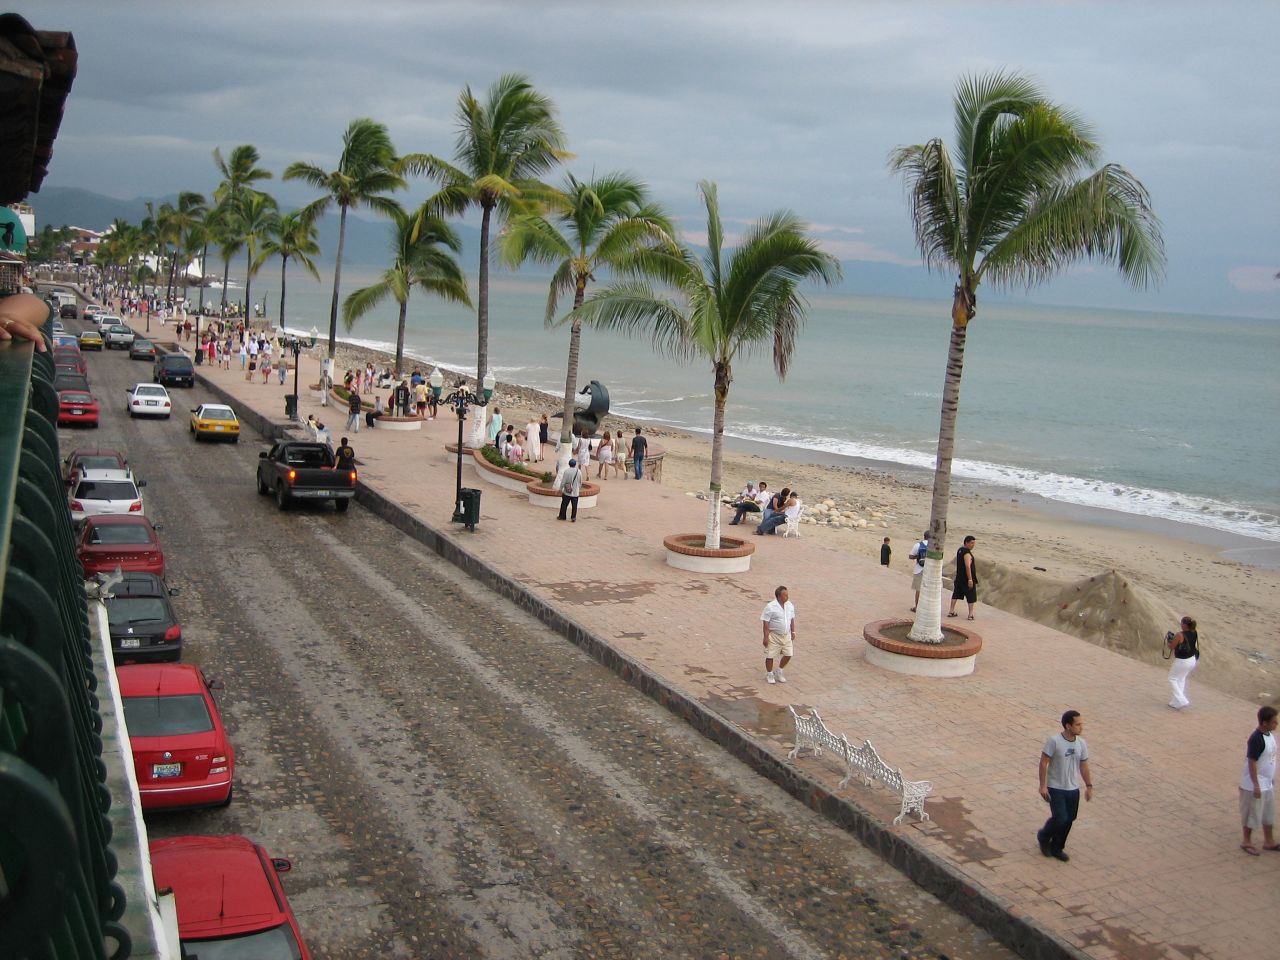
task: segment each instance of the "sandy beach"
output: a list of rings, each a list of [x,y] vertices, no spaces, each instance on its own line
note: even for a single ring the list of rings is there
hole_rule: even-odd
[[[1160,664],[1164,634],[1185,614],[1198,620],[1202,657],[1191,680],[1261,704],[1280,699],[1280,570],[1243,563],[1226,554],[1249,555],[1247,550],[1226,551],[1224,540],[1181,525],[1167,524],[1160,530],[1119,514],[1096,523],[1079,511],[1060,509],[996,489],[954,484],[946,553],[953,555],[964,535],[978,537],[979,600],[1152,664]],[[724,492],[734,494],[749,480],[797,489],[808,508],[804,534],[826,549],[878,558],[882,538],[891,537],[893,569],[910,572],[908,552],[929,521],[930,477],[922,471],[884,469],[839,462],[804,462],[806,451],[742,441],[727,441],[724,466]],[[638,425],[665,450],[662,483],[692,496],[705,495],[709,479],[710,443],[707,437],[609,416],[600,429],[631,434]],[[499,382],[493,402],[516,424],[559,410],[562,401],[527,387]],[[340,343],[335,368],[339,373],[371,360],[378,369],[391,366],[389,355]],[[831,500],[825,518],[816,508]],[[635,482],[614,476],[608,484]],[[732,427],[733,396],[727,413]]]

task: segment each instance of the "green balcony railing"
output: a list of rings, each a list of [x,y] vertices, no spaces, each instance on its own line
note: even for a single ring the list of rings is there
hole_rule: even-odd
[[[111,846],[110,795],[103,755],[103,724],[85,591],[60,473],[52,355],[36,352],[31,344],[0,341],[0,959],[127,958],[132,950],[130,935],[121,923],[126,901]]]

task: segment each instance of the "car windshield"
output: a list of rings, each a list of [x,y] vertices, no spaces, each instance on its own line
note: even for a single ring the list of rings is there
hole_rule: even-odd
[[[144,385],[136,388],[135,395],[149,397],[161,397],[166,396],[166,392],[163,387],[155,386],[148,386]]]
[[[62,402],[68,404],[75,404],[80,405],[91,404],[95,401],[92,396],[88,394],[76,392],[64,392],[61,396]]]
[[[85,500],[133,500],[138,499],[137,489],[131,481],[113,481],[83,480],[79,485],[76,495],[76,499]]]
[[[139,350],[149,348],[152,346],[149,340],[139,339],[135,338],[134,348]]]
[[[114,325],[109,328],[109,332],[115,334],[127,334],[131,332],[128,327],[121,325]]]
[[[204,698],[198,694],[187,695],[126,697],[123,701],[126,725],[131,737],[177,736],[205,732],[213,730],[213,722]]]
[[[120,461],[116,456],[106,455],[83,455],[75,462],[74,466],[82,471],[93,469],[118,469],[122,467]]]
[[[151,538],[148,529],[140,524],[107,524],[94,527],[91,532],[89,544],[108,544],[112,545],[137,544],[151,544]]]
[[[235,415],[231,409],[226,407],[204,407],[200,415],[200,419],[231,421],[235,419]]]
[[[148,622],[168,622],[170,618],[163,599],[156,597],[114,597],[106,602],[109,624],[111,628],[123,628],[132,624]]]
[[[181,370],[192,366],[191,361],[183,357],[166,357],[161,362],[164,367]]]
[[[183,940],[181,944],[183,960],[300,960],[302,954],[297,941],[290,927],[286,923],[276,927],[239,936],[213,940]]]

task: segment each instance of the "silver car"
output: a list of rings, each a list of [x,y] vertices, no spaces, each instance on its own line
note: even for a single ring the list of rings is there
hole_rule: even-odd
[[[122,324],[115,324],[102,329],[105,346],[109,349],[115,347],[126,349],[131,346],[135,338],[135,332],[129,327]]]
[[[140,488],[146,486],[146,481],[135,479],[131,471],[115,469],[90,469],[81,473],[69,496],[69,505],[73,521],[78,522],[89,516],[113,514],[130,514],[145,515],[145,506]]]

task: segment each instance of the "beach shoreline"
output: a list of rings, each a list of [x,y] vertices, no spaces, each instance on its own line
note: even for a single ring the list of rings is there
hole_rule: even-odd
[[[1159,661],[1160,638],[1185,614],[1198,618],[1205,655],[1193,679],[1261,704],[1280,696],[1280,645],[1273,625],[1280,621],[1280,544],[1171,520],[1054,501],[985,482],[957,479],[953,484],[946,551],[950,557],[965,534],[979,536],[978,557],[991,573],[980,600],[1147,661]],[[891,537],[894,568],[909,571],[908,551],[928,524],[932,470],[726,436],[723,495],[734,495],[747,480],[797,488],[811,509],[826,499],[859,518],[863,526],[805,525],[804,533],[828,549],[877,555],[883,536]],[[710,436],[647,420],[635,420],[610,414],[600,428],[630,435],[638,425],[665,450],[663,484],[695,497],[707,495]],[[562,399],[537,389],[499,381],[493,403],[518,425],[561,408]],[[391,353],[339,340],[335,369],[339,382],[345,370],[372,361],[378,370],[390,365]],[[1112,580],[1132,589],[1134,603],[1103,596]],[[1063,597],[1079,596],[1079,620],[1065,617]],[[407,368],[431,372],[429,362],[406,353]],[[440,367],[447,379],[467,373]],[[322,342],[311,352],[324,355]],[[627,482],[616,476],[605,484]]]

